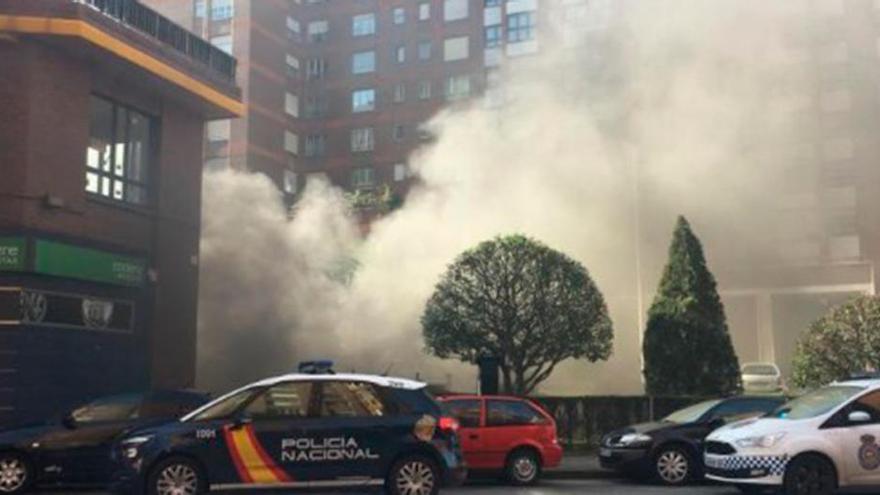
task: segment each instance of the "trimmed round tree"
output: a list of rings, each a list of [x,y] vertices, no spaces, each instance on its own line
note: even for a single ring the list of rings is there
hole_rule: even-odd
[[[655,396],[725,396],[741,390],[741,376],[738,362],[727,327],[725,314],[716,286],[716,281],[707,267],[701,244],[684,217],[679,217],[669,251],[669,259],[660,282],[657,294],[649,311],[643,344],[644,372],[647,394]]]
[[[875,372],[880,370],[880,296],[861,296],[831,309],[823,316],[814,322],[799,340],[793,361],[793,383],[799,387],[814,388],[836,380],[846,379],[854,373],[865,372]]]
[[[522,235],[508,235],[484,242],[460,255],[447,269],[426,306],[422,319],[423,332],[428,352],[442,358],[456,358],[475,365],[481,356],[490,355],[498,357],[503,389],[508,393],[526,395],[549,376],[562,360],[583,358],[592,362],[608,359],[612,349],[613,330],[603,296],[583,266],[564,254]]]

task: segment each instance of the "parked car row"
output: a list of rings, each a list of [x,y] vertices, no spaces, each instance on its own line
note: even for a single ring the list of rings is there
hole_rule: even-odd
[[[562,455],[553,418],[532,401],[510,397],[454,396],[437,403],[421,382],[372,375],[336,374],[322,368],[311,372],[285,375],[252,383],[208,403],[205,396],[191,392],[160,392],[109,397],[86,404],[55,420],[0,432],[0,494],[18,494],[40,486],[108,486],[115,493],[130,495],[196,495],[208,492],[254,487],[306,489],[382,487],[392,495],[435,495],[442,486],[462,483],[470,465],[474,471],[503,473],[513,484],[535,483],[544,467],[558,465]]]
[[[433,399],[422,382],[373,375],[335,374],[327,369],[276,377],[249,384],[208,403],[205,395],[185,390],[116,396],[92,401],[52,421],[0,432],[0,493],[17,494],[36,486],[109,486],[115,493],[135,495],[201,494],[206,492],[255,487],[310,489],[382,487],[392,495],[436,495],[442,486],[460,484],[469,473],[501,474],[515,486],[536,483],[545,469],[558,465],[563,457],[553,416],[529,399],[500,396],[455,395]],[[842,381],[789,401],[777,396],[752,395],[705,401],[681,409],[656,422],[633,425],[603,436],[599,453],[601,466],[677,487],[703,477],[735,485],[748,494],[770,489],[792,495],[830,495],[839,487],[880,487],[880,378]]]

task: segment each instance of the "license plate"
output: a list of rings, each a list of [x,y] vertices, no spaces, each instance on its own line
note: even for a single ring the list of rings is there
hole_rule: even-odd
[[[611,457],[612,455],[612,451],[609,449],[605,448],[601,448],[599,453],[600,457]]]

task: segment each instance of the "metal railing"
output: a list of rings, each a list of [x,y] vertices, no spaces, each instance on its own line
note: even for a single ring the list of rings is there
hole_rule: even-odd
[[[194,34],[166,18],[135,0],[71,0],[77,3],[85,4],[122,23],[158,40],[218,73],[229,81],[234,83],[237,63],[235,58]]]

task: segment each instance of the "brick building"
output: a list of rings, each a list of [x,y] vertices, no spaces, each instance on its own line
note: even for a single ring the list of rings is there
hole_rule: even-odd
[[[71,404],[97,395],[155,387],[188,387],[194,382],[201,180],[202,132],[205,120],[234,117],[243,111],[239,90],[234,86],[235,60],[146,7],[128,0],[0,0],[0,200],[0,424],[55,413]]]

